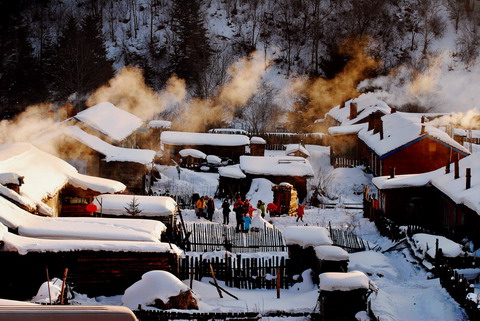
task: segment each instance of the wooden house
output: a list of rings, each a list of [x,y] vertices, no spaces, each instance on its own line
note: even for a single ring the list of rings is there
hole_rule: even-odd
[[[314,176],[313,170],[308,160],[301,157],[288,156],[276,157],[244,156],[240,156],[240,168],[246,175],[246,179],[251,182],[252,179],[257,178],[264,178],[270,180],[273,184],[290,183],[297,192],[300,203],[304,200],[307,194],[307,179]]]
[[[2,180],[5,184],[0,185],[0,194],[29,212],[50,216],[57,216],[66,215],[81,216],[89,213],[84,209],[92,200],[94,196],[103,193],[117,193],[125,191],[125,185],[117,181],[80,174],[76,169],[66,162],[48,153],[42,151],[30,144],[21,143],[4,146],[0,151],[0,172],[7,173]],[[17,181],[22,177],[21,184],[16,185],[6,176],[17,177]],[[8,189],[9,185],[15,188]]]
[[[394,168],[396,174],[411,174],[427,172],[437,169],[454,160],[469,155],[469,151],[450,137],[443,131],[425,122],[423,115],[396,112],[382,117],[375,116],[371,117],[367,127],[359,131],[358,136],[364,144],[360,157],[366,159],[369,168],[375,176],[389,175],[390,171]]]
[[[135,132],[136,138],[136,143],[139,148],[144,149],[148,149],[158,151],[160,151],[161,147],[160,140],[160,136],[162,132],[171,129],[171,122],[164,120],[150,120],[147,125],[140,128]]]
[[[42,149],[50,152],[72,164],[80,173],[109,179],[113,179],[123,182],[127,187],[126,193],[142,194],[146,194],[148,191],[145,181],[146,176],[149,175],[148,165],[153,162],[155,155],[155,151],[150,150],[127,148],[114,146],[93,135],[88,133],[76,126],[69,126],[60,129],[41,137],[34,141],[37,146]]]
[[[317,261],[315,266],[313,267],[313,271],[318,274],[329,272],[348,272],[349,253],[340,247],[331,245],[319,245],[314,248],[316,256]]]
[[[246,179],[247,175],[240,169],[240,164],[226,166],[218,168],[219,178],[219,183],[216,197],[222,198],[226,197],[233,200],[236,195],[246,195],[250,188],[251,182]]]
[[[475,153],[457,162],[434,171],[418,175],[390,176],[374,178],[373,182],[378,188],[379,213],[390,218],[402,225],[413,224],[419,225],[442,234],[456,241],[467,238],[473,242],[476,248],[480,247],[480,237],[477,232],[480,227],[480,202],[478,196],[479,186],[479,179],[474,173],[480,172],[480,154]]]
[[[184,149],[196,149],[208,155],[214,155],[224,159],[229,159],[238,164],[239,157],[246,154],[246,149],[250,143],[250,139],[246,135],[228,134],[200,133],[169,131],[165,131],[161,133],[161,143],[163,147],[163,155],[165,163],[169,163],[171,159],[176,160],[180,151]]]

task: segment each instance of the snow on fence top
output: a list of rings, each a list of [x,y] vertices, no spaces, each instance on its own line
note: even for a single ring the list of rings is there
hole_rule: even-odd
[[[106,135],[118,141],[121,141],[132,134],[135,130],[142,126],[143,122],[140,118],[126,111],[119,108],[108,102],[102,102],[78,113],[74,117]]]
[[[235,134],[244,135],[248,135],[248,133],[246,130],[233,128],[214,128],[216,129],[212,129],[208,130],[209,133],[224,134]]]
[[[306,155],[307,157],[311,155],[310,154],[306,148],[300,144],[287,144],[286,147],[285,154],[288,155],[289,155],[298,151],[299,151]]]
[[[228,134],[199,133],[192,132],[165,131],[161,133],[161,141],[163,144],[174,145],[200,145],[223,146],[240,146],[249,145],[250,141],[248,137],[244,135]]]
[[[41,217],[27,212],[5,199],[0,197],[0,222],[9,228],[14,230],[18,230],[18,235],[33,237],[53,239],[81,239],[138,241],[151,241],[158,242],[161,234],[166,230],[166,226],[158,221],[137,219],[139,220],[111,218],[83,218]]]
[[[171,128],[171,121],[161,120],[152,120],[148,123],[147,127],[150,128],[163,128],[167,129]]]
[[[242,179],[247,177],[246,176],[242,171],[239,164],[235,164],[237,165],[232,165],[218,168],[218,172],[220,176],[238,179]]]
[[[182,157],[187,157],[189,156],[195,158],[204,159],[208,156],[206,154],[196,149],[183,149],[179,151],[179,155]]]
[[[266,140],[260,137],[256,136],[252,137],[251,136],[250,143],[253,144],[266,144]]]
[[[283,236],[287,245],[298,245],[304,248],[311,246],[314,247],[322,245],[332,245],[333,243],[330,237],[329,233],[327,229],[323,227],[313,226],[287,226],[283,231]]]
[[[427,234],[423,233],[413,234],[412,238],[415,243],[416,248],[419,250],[422,255],[428,254],[431,258],[435,258],[436,254],[436,239],[439,243],[439,248],[442,249],[443,256],[452,258],[465,256],[466,254],[461,245],[457,243],[442,236]]]
[[[177,204],[171,197],[163,196],[149,196],[127,195],[110,195],[99,195],[94,199],[94,203],[98,206],[98,212],[102,214],[113,215],[129,215],[126,210],[132,203],[134,197],[141,213],[137,214],[140,216],[167,216],[176,214],[177,210]]]
[[[112,180],[79,174],[75,168],[66,162],[27,143],[16,143],[14,144],[7,144],[0,147],[0,172],[12,172],[24,177],[24,183],[21,187],[21,196],[25,196],[38,203],[47,198],[53,197],[65,184],[70,183],[75,186],[85,189],[89,189],[103,193],[113,193],[125,190],[125,185],[119,182]]]
[[[391,179],[387,176],[377,177],[372,180],[376,187],[380,189],[389,189],[405,187],[425,186],[431,184],[445,194],[457,204],[463,204],[480,214],[480,199],[478,196],[480,193],[480,161],[480,153],[474,153],[459,160],[459,178],[455,179],[454,169],[452,164],[450,173],[446,174],[444,168],[440,168],[434,171],[420,174],[398,175]],[[466,168],[471,168],[471,187],[466,190]]]
[[[314,248],[316,255],[319,260],[336,261],[348,261],[349,259],[349,253],[347,252],[343,249],[337,246],[329,245],[322,245]]]
[[[380,139],[380,133],[373,134],[373,130],[368,131],[367,127],[360,131],[358,135],[360,139],[364,141],[370,148],[374,150],[376,154],[381,156],[386,154],[419,138],[426,137],[431,137],[444,143],[452,147],[462,154],[469,154],[468,150],[453,139],[445,132],[427,123],[422,124],[421,119],[422,115],[418,114],[404,113],[398,112],[392,114],[386,115],[381,118],[383,131],[383,139]],[[422,126],[425,126],[424,130],[426,134],[421,134]]]
[[[308,177],[313,177],[314,173],[309,161],[301,157],[287,156],[276,157],[252,156],[240,156],[240,166],[241,170],[248,174],[259,175],[293,176]]]
[[[76,126],[70,126],[62,130],[63,133],[86,145],[87,146],[105,156],[105,161],[108,162],[112,161],[129,162],[133,162],[143,164],[151,163],[155,156],[155,151],[152,150],[140,149],[125,148],[114,146],[93,135],[89,134]]]
[[[168,252],[180,255],[182,252],[176,245],[151,241],[122,241],[106,240],[64,239],[60,240],[56,239],[44,239],[20,236],[12,233],[9,233],[4,225],[0,223],[0,239],[4,244],[1,251],[10,252],[18,252],[21,256],[31,252],[59,252],[82,251],[99,251],[122,252],[150,252],[163,253]]]
[[[354,271],[345,273],[337,272],[329,272],[320,274],[320,291],[350,291],[359,289],[372,290],[376,291],[378,289],[374,282],[369,279],[363,272],[357,271]]]
[[[153,270],[143,274],[141,279],[125,290],[122,300],[123,305],[133,310],[137,310],[139,305],[141,305],[143,310],[155,302],[155,299],[161,299],[164,303],[168,302],[170,297],[179,295],[182,292],[188,291],[189,287],[187,286],[171,273],[166,271]]]
[[[469,137],[471,133],[471,136],[473,138],[480,138],[480,130],[468,130],[456,128],[454,130],[454,135],[459,136],[465,137]]]

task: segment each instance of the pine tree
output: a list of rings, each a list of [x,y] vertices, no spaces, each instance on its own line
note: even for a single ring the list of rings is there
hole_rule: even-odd
[[[183,0],[181,1],[175,1],[173,5],[171,14],[172,22],[172,30],[176,37],[173,44],[173,52],[171,56],[171,71],[177,74],[177,76],[186,80],[188,85],[192,87],[198,94],[201,90],[198,90],[200,86],[202,73],[208,68],[210,58],[213,52],[210,46],[207,34],[207,30],[204,25],[201,8],[202,2],[199,0]]]
[[[139,207],[139,204],[135,196],[133,196],[132,200],[128,205],[128,207],[124,207],[128,214],[135,216],[139,215],[143,210],[142,211]]]

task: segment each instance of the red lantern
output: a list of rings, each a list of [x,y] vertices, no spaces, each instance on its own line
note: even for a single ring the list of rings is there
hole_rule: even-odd
[[[98,208],[95,204],[89,204],[86,206],[86,210],[89,212],[94,213],[92,212],[97,212]]]

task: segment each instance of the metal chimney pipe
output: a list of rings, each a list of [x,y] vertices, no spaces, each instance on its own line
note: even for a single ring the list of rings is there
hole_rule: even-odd
[[[392,180],[395,176],[395,167],[390,167],[390,177]]]
[[[454,179],[458,179],[460,177],[459,174],[459,163],[458,156],[454,163]]]
[[[466,189],[469,189],[471,186],[471,168],[466,168]]]

